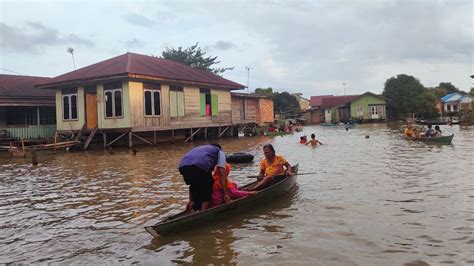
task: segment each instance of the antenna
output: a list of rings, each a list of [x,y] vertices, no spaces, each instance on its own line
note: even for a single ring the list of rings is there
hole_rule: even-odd
[[[245,66],[245,68],[247,71],[247,92],[249,92],[249,73],[251,69],[254,69],[251,67]]]
[[[67,52],[71,54],[73,62],[74,69],[76,69],[74,55],[74,49],[72,47],[68,47]]]

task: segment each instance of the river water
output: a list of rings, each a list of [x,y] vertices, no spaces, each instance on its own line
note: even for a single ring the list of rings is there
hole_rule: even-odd
[[[266,143],[272,143],[277,151],[291,163],[300,163],[300,173],[315,173],[298,176],[297,185],[290,193],[247,211],[207,225],[160,239],[154,239],[142,228],[181,210],[187,201],[187,189],[176,168],[181,156],[192,147],[204,143],[180,144],[167,144],[156,147],[139,147],[136,155],[127,149],[116,149],[113,154],[101,150],[71,153],[39,154],[40,166],[31,166],[29,159],[0,158],[0,263],[109,264],[153,264],[163,265],[181,263],[212,264],[245,264],[380,265],[433,265],[448,264],[461,265],[474,264],[474,127],[442,126],[443,134],[455,133],[452,145],[435,145],[404,140],[397,130],[380,124],[358,126],[348,131],[338,127],[306,126],[303,132],[281,137],[254,137],[219,140],[226,152],[244,151],[256,155],[254,163],[232,166],[231,175],[238,184],[249,182],[246,176],[257,174],[259,162],[263,155],[261,148]],[[299,144],[299,136],[314,133],[324,145],[314,148]]]

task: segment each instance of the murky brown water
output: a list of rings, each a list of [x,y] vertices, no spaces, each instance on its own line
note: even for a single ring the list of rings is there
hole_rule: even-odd
[[[164,145],[157,148],[140,147],[136,157],[126,149],[117,149],[113,155],[100,151],[77,153],[39,154],[39,167],[32,167],[27,159],[0,159],[0,263],[46,263],[127,264],[134,263],[163,265],[175,263],[256,264],[390,265],[410,263],[419,264],[474,264],[474,128],[442,127],[444,133],[456,133],[452,145],[431,145],[407,141],[401,138],[396,130],[392,130],[383,125],[363,125],[347,132],[340,128],[320,127],[306,127],[303,133],[270,139],[266,137],[220,140],[227,152],[246,151],[256,155],[257,161],[248,165],[233,165],[232,174],[238,183],[248,182],[247,175],[256,174],[263,144],[269,142],[292,163],[300,162],[300,172],[318,172],[313,175],[298,176],[298,185],[292,192],[265,205],[207,226],[160,239],[154,239],[142,228],[182,209],[187,199],[187,190],[176,169],[180,157],[195,144]],[[315,148],[298,144],[299,136],[316,132],[323,145]]]

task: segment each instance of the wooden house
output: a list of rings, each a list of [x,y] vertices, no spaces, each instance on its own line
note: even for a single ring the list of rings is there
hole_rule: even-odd
[[[367,122],[386,121],[386,99],[383,97],[367,91],[366,93],[359,95],[331,96],[333,95],[311,96],[311,106],[310,110],[311,114],[310,121],[313,123],[331,123],[346,122],[350,119],[361,122]]]
[[[231,90],[244,88],[244,86],[208,72],[199,70],[176,62],[155,57],[132,53],[128,53],[58,76],[37,87],[56,90],[56,114],[58,131],[73,131],[79,134],[85,132],[90,135],[85,142],[85,148],[96,132],[102,133],[105,148],[124,136],[128,136],[128,143],[131,148],[134,138],[153,145],[162,139],[168,137],[174,141],[175,137],[182,137],[189,141],[198,133],[203,134],[206,139],[210,133],[221,137],[232,125]],[[116,137],[110,141],[107,136]],[[151,132],[153,140],[149,139]]]
[[[386,121],[386,103],[387,99],[379,95],[369,92],[367,92],[357,97],[350,102],[350,106],[351,118],[356,121],[363,122],[379,122]]]
[[[43,140],[52,138],[56,129],[55,102],[54,91],[50,90],[41,90],[34,87],[34,85],[43,82],[47,82],[51,79],[44,77],[40,77],[16,75],[2,75],[0,77],[0,139],[6,140],[34,140],[39,139]]]
[[[245,124],[254,124],[260,126],[264,126],[270,124],[274,122],[274,114],[273,101],[265,96],[253,94],[241,93],[231,93],[232,105],[232,122],[234,125]]]

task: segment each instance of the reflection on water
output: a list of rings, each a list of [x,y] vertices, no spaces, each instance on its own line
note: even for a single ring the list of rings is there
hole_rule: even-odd
[[[236,182],[242,184],[250,181],[245,176],[257,174],[263,144],[269,142],[292,163],[300,162],[300,172],[316,172],[316,174],[298,176],[298,187],[292,193],[253,209],[211,224],[165,238],[153,239],[142,227],[181,210],[187,199],[187,189],[176,169],[181,156],[192,147],[202,143],[141,147],[136,155],[126,149],[116,149],[113,155],[100,150],[77,153],[39,154],[40,166],[32,167],[27,159],[0,159],[0,263],[109,263],[146,263],[252,264],[256,263],[360,265],[371,264],[463,264],[474,263],[473,239],[474,225],[474,188],[472,178],[474,171],[474,127],[442,127],[443,134],[455,133],[452,145],[437,145],[408,141],[400,137],[396,127],[392,129],[383,125],[361,125],[346,132],[342,127],[305,127],[303,132],[272,139],[268,137],[225,139],[219,141],[227,152],[245,151],[256,155],[253,163],[233,165],[231,174]],[[298,144],[299,136],[314,133],[324,145],[314,148]]]

